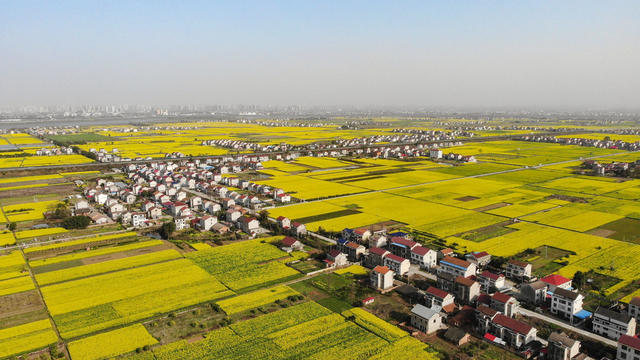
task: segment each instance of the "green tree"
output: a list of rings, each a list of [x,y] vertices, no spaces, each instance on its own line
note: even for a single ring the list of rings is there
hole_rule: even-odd
[[[9,230],[11,231],[15,231],[17,227],[17,223],[15,222],[11,222],[8,227]]]
[[[584,273],[580,271],[576,271],[573,278],[573,283],[577,288],[581,288],[583,287],[585,282],[585,278]]]
[[[173,233],[176,229],[175,223],[172,221],[168,221],[170,222],[165,222],[161,227],[159,232],[160,236],[164,239],[168,239]]]
[[[83,229],[87,227],[91,222],[91,218],[87,216],[81,215],[77,216],[72,216],[68,217],[63,220],[62,225],[65,229]]]

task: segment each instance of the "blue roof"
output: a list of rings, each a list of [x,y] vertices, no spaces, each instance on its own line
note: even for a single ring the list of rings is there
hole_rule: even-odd
[[[341,238],[336,241],[341,244],[345,244],[347,241],[348,243],[348,241]]]
[[[590,312],[583,309],[584,310],[579,311],[578,313],[574,314],[574,317],[581,319],[585,319],[590,318],[593,314]]]
[[[404,237],[408,235],[408,233],[402,232],[393,232],[395,233],[390,233],[391,236],[397,236]]]
[[[407,246],[399,243],[393,242],[392,241],[392,245],[404,248],[407,248]]]
[[[441,265],[443,263],[449,266],[451,266],[458,269],[463,270],[463,271],[467,269],[467,268],[454,264],[451,263],[446,261],[441,261]]]

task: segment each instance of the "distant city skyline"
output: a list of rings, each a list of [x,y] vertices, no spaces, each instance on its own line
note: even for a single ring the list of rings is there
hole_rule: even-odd
[[[36,106],[99,104],[138,104],[146,106],[170,106],[174,104],[259,104],[263,106],[344,106],[382,108],[557,109],[639,109],[640,84],[640,1],[521,1],[461,1],[453,3],[430,1],[385,2],[369,1],[301,2],[292,1],[270,2],[161,2],[139,1],[84,2],[4,1],[0,5],[0,108]]]

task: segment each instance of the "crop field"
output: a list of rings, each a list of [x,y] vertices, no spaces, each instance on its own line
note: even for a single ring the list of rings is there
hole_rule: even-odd
[[[0,329],[0,357],[7,357],[20,354],[41,348],[57,342],[57,337],[51,326],[49,319],[46,319],[25,324],[4,329]]]
[[[301,273],[276,260],[282,258],[287,258],[291,256],[269,243],[269,239],[256,239],[236,243],[220,247],[214,247],[210,249],[205,249],[187,254],[187,258],[208,272],[233,291],[240,291],[279,282],[301,276]]]
[[[65,262],[69,262],[112,254],[116,253],[162,245],[164,243],[160,240],[151,240],[147,241],[135,242],[130,244],[118,246],[100,248],[93,250],[73,253],[47,258],[37,260],[29,261],[30,266],[35,269],[45,266]],[[31,249],[38,249],[36,248],[28,248],[24,251]]]
[[[43,201],[10,205],[4,206],[2,209],[8,221],[15,222],[35,220],[40,220],[44,218],[44,213],[56,208],[54,207],[60,202],[56,200],[50,201]]]
[[[173,359],[226,359],[253,358],[290,359],[294,358],[327,359],[386,359],[390,353],[396,359],[413,359],[417,358],[430,360],[437,359],[437,353],[428,351],[428,346],[411,337],[406,333],[379,319],[374,320],[367,315],[359,314],[354,322],[313,302],[307,302],[248,320],[208,333],[204,339],[194,342],[181,341],[153,348],[146,359],[168,360]]]
[[[83,278],[41,287],[42,294],[63,338],[71,338],[116,326],[123,325],[157,314],[227,296],[233,293],[206,272],[186,259],[170,261]]]
[[[259,290],[254,292],[236,296],[228,299],[221,300],[217,302],[225,313],[230,315],[259,307],[288,297],[292,295],[299,295],[299,293],[286,286],[280,286],[274,288]]]
[[[72,280],[79,278],[90,276],[142,266],[180,258],[181,256],[176,250],[165,250],[152,253],[101,262],[63,269],[55,271],[44,272],[36,275],[36,281],[42,286]]]
[[[73,359],[96,360],[110,358],[127,353],[132,352],[138,348],[141,348],[147,345],[157,344],[157,340],[153,338],[141,324],[137,324],[131,326],[107,332],[70,342],[68,346],[70,354]]]

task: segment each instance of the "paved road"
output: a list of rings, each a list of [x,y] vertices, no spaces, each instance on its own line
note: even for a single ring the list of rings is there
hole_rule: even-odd
[[[567,330],[572,331],[592,340],[603,343],[613,347],[617,347],[617,342],[615,341],[601,336],[582,329],[577,328],[565,322],[555,318],[542,314],[537,313],[526,309],[520,308],[519,313],[525,316],[537,318],[546,322],[554,324]]]

